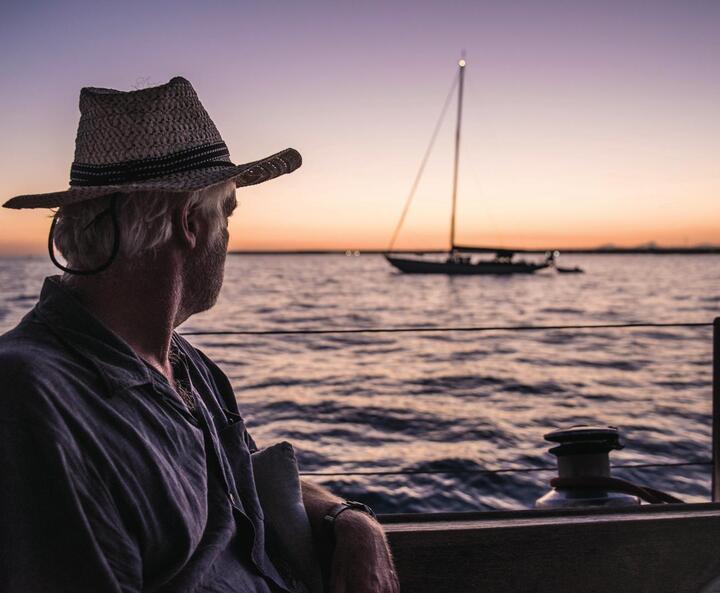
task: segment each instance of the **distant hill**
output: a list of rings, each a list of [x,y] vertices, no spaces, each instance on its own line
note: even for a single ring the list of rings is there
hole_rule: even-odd
[[[625,247],[605,246],[592,249],[570,249],[560,250],[564,253],[610,254],[720,254],[720,246],[712,245],[700,245],[692,247],[665,247],[652,244],[633,247]]]
[[[506,247],[497,248],[493,247],[482,248],[482,251],[492,252],[496,250],[501,251],[514,251],[518,253],[543,253],[557,250],[564,254],[655,254],[659,255],[680,254],[720,254],[720,245],[702,244],[687,247],[667,246],[660,246],[653,242],[631,247],[623,247],[610,244],[606,244],[591,248],[575,248],[513,249]],[[364,254],[379,254],[386,253],[386,250],[376,249],[367,249],[359,250],[353,249],[339,250],[236,250],[228,252],[232,255],[310,255],[333,254],[353,256]],[[424,250],[420,249],[413,250],[398,250],[393,253],[420,254],[445,253],[445,250],[431,249]]]

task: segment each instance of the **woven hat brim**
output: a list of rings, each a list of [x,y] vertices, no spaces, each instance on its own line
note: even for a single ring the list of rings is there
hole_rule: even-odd
[[[101,197],[118,192],[145,191],[161,191],[171,193],[182,193],[203,189],[225,181],[234,180],[237,187],[256,185],[294,171],[302,165],[302,157],[297,150],[290,148],[255,162],[228,167],[220,166],[183,172],[147,180],[115,185],[91,186],[74,186],[65,191],[39,194],[16,196],[4,203],[3,207],[14,209],[37,208],[53,208]]]

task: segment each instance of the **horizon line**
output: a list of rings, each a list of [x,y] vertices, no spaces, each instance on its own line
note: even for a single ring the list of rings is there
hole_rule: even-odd
[[[700,245],[692,247],[676,247],[650,246],[624,247],[604,246],[592,248],[574,248],[560,249],[556,248],[538,249],[514,249],[505,247],[491,248],[476,248],[488,253],[500,251],[519,253],[544,254],[548,252],[557,251],[563,254],[656,254],[660,255],[681,254],[720,254],[720,245]],[[376,249],[361,249],[349,248],[347,249],[267,249],[263,250],[253,249],[234,249],[228,251],[228,255],[325,255],[329,254],[346,255],[375,254],[381,255],[386,253],[407,254],[439,254],[448,253],[448,249],[406,249],[398,250]],[[464,251],[461,247],[458,251]]]

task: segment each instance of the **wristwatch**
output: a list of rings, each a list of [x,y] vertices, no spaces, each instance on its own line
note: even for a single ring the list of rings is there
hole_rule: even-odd
[[[345,500],[331,508],[322,519],[330,532],[334,533],[334,528],[335,522],[338,516],[345,511],[350,509],[360,511],[368,515],[373,518],[376,518],[376,515],[370,507],[360,502],[356,501]]]

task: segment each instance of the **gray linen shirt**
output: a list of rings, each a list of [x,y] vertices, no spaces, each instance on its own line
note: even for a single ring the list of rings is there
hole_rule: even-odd
[[[257,498],[250,456],[254,444],[244,426],[228,378],[206,357],[176,334],[172,339],[176,374],[195,394],[199,404],[191,414],[162,375],[143,362],[124,341],[101,324],[61,284],[58,277],[46,278],[38,304],[14,329],[0,337],[0,591],[8,593],[146,592],[261,593],[297,590],[292,577],[282,578],[265,551],[263,513]]]

